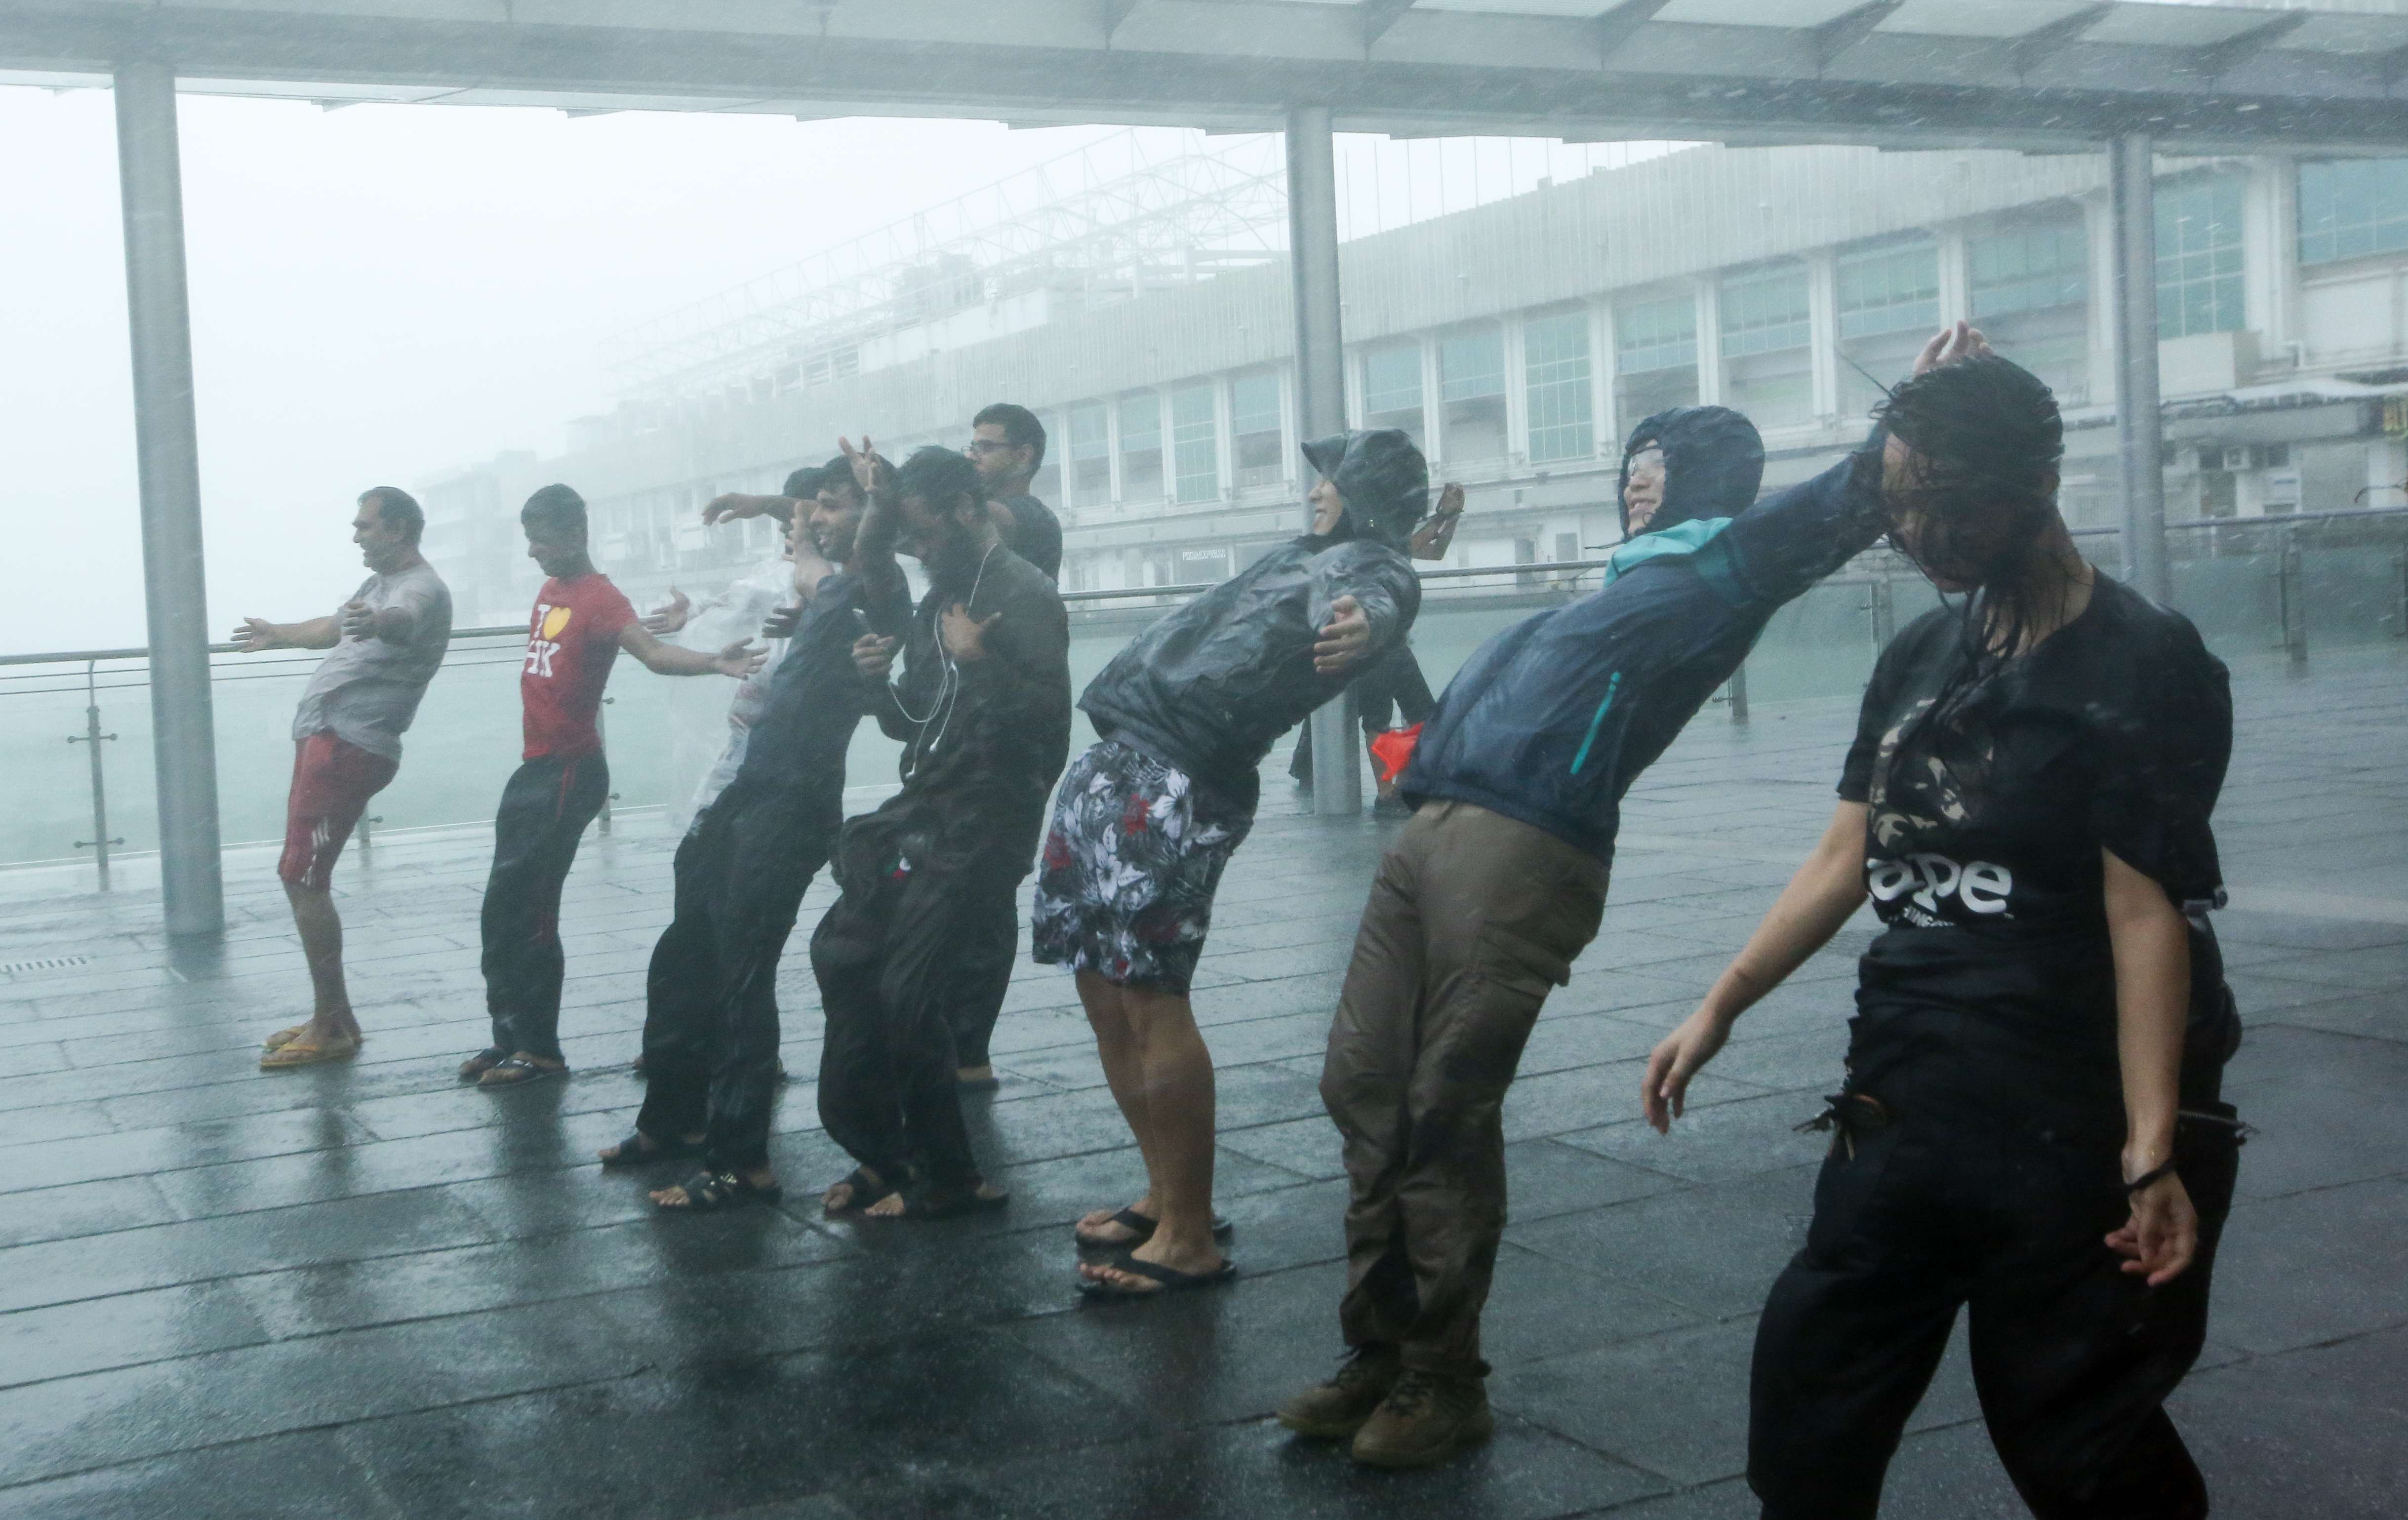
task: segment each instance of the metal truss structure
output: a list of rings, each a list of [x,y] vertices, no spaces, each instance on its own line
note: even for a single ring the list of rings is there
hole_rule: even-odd
[[[1208,146],[1199,132],[1165,146],[1162,133],[1127,130],[622,333],[606,344],[604,362],[623,395],[655,399],[702,395],[767,384],[780,389],[852,373],[861,341],[1038,289],[1082,306],[1132,297],[1146,289],[1207,278],[1221,269],[1275,261],[1286,253],[1287,209],[1282,141],[1273,136],[1242,136]]]

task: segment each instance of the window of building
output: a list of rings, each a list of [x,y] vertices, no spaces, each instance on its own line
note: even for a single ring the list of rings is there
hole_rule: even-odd
[[[1118,403],[1122,483],[1121,499],[1125,502],[1155,501],[1163,496],[1165,480],[1160,398],[1153,393],[1126,396]]]
[[[1528,458],[1533,463],[1594,457],[1595,433],[1592,411],[1591,358],[1588,312],[1578,309],[1527,320],[1523,326],[1529,435]]]
[[[1365,417],[1367,428],[1398,428],[1405,431],[1420,445],[1425,428],[1421,348],[1417,343],[1373,350],[1365,354]]]
[[[1174,479],[1174,500],[1182,503],[1215,499],[1220,494],[1217,431],[1212,386],[1208,382],[1186,386],[1169,393]]]
[[[1979,322],[2024,312],[2086,305],[2088,297],[2088,251],[2086,227],[2078,219],[2055,222],[2019,226],[1968,239],[1971,315]]]
[[[1724,277],[1720,289],[1721,349],[1725,363],[1724,400],[1764,428],[1805,422],[1813,417],[1813,384],[1810,359],[1812,323],[1806,267],[1798,264],[1782,264]]]
[[[1440,343],[1440,367],[1444,426],[1442,446],[1444,456],[1455,461],[1499,457],[1506,452],[1505,382],[1501,328],[1490,328],[1445,337]]]
[[[1276,372],[1266,371],[1239,376],[1231,384],[1232,445],[1237,482],[1241,487],[1268,484],[1285,478],[1281,416],[1280,380]]]
[[[1617,413],[1626,428],[1661,410],[1698,403],[1697,300],[1685,293],[1673,296],[1617,305],[1614,314],[1614,342],[1616,367],[1615,401]]]
[[[1100,402],[1073,407],[1068,412],[1067,443],[1069,461],[1068,504],[1077,507],[1097,506],[1108,502],[1111,496],[1111,467],[1107,409]]]
[[[1841,355],[1839,380],[1842,414],[1865,415],[1885,394],[1884,387],[1908,377],[1916,354],[1939,322],[1939,260],[1936,241],[1925,234],[1914,237],[1841,253],[1835,263],[1836,303]]]
[[[2239,329],[2244,325],[2243,237],[2243,182],[2239,175],[2214,174],[2159,182],[2155,193],[2158,315],[2161,339]]]
[[[2299,262],[2307,265],[2408,250],[2408,157],[2303,163],[2298,172]]]

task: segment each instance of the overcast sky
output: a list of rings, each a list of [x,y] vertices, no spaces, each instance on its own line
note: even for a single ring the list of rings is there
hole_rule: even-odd
[[[630,113],[569,120],[555,110],[288,104],[185,96],[179,107],[212,630],[250,613],[283,620],[322,614],[362,574],[347,536],[351,495],[372,482],[406,484],[512,447],[557,452],[566,419],[608,405],[597,345],[623,328],[1108,134],[1105,127],[1014,132],[990,122],[848,122]],[[0,450],[13,543],[0,561],[0,649],[17,652],[145,642],[112,105],[108,92],[0,88]]]

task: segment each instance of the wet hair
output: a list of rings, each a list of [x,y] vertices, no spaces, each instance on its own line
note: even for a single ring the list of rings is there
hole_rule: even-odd
[[[1928,574],[1971,584],[1962,613],[1968,657],[1959,688],[1970,690],[2014,656],[2046,609],[2039,604],[2047,585],[2045,536],[2059,522],[2055,495],[2064,448],[2062,418],[2055,395],[2041,380],[2006,358],[1989,355],[1937,367],[1898,385],[1875,412],[1878,423],[1915,455],[1912,480],[1885,488],[1890,544]],[[1900,528],[1908,520],[1915,526],[1912,546]],[[1953,693],[1943,693],[1934,710],[1950,705]]]
[[[529,529],[544,528],[581,536],[587,531],[587,510],[585,502],[578,493],[566,484],[556,483],[540,488],[528,498],[520,514],[523,525]]]
[[[973,419],[973,427],[994,424],[1003,427],[1006,441],[1012,447],[1030,447],[1033,451],[1030,465],[1032,471],[1042,465],[1047,446],[1047,434],[1037,416],[1026,408],[1008,402],[998,402],[983,408]]]
[[[807,500],[815,495],[824,483],[827,472],[825,466],[803,466],[791,471],[785,479],[779,495],[793,500]]]
[[[932,445],[920,448],[897,469],[896,486],[899,496],[918,496],[938,512],[954,512],[965,495],[983,509],[984,495],[975,466],[962,452]]]
[[[862,495],[857,479],[853,472],[851,460],[840,454],[828,461],[822,470],[818,490],[824,491],[832,490],[852,495],[857,499]]]
[[[420,542],[424,525],[424,514],[419,503],[406,492],[393,486],[374,486],[360,495],[357,501],[362,504],[373,504],[377,509],[380,523],[397,532],[405,543],[414,546]]]

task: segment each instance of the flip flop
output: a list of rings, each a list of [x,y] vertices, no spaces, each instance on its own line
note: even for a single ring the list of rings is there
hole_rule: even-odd
[[[263,1040],[263,1049],[269,1051],[277,1050],[299,1038],[308,1032],[309,1025],[305,1023],[275,1031]],[[359,1042],[365,1043],[365,1033],[359,1039]]]
[[[843,1217],[857,1214],[900,1191],[897,1186],[888,1183],[866,1167],[856,1167],[853,1171],[823,1190],[823,1212],[825,1217]],[[849,1187],[850,1191],[845,1204],[831,1206],[824,1202],[825,1194],[839,1186]]]
[[[663,1212],[708,1212],[752,1203],[774,1204],[782,1198],[782,1185],[774,1183],[766,1186],[755,1185],[735,1171],[715,1172],[705,1169],[677,1184],[688,1200],[681,1205],[655,1201],[654,1208]]]
[[[1000,1191],[987,1195],[973,1189],[948,1192],[930,1187],[918,1190],[916,1197],[906,1194],[904,1210],[901,1213],[872,1216],[879,1221],[932,1222],[1004,1210],[1010,1202],[1010,1193]]]
[[[1108,1264],[1113,1268],[1154,1282],[1158,1286],[1136,1289],[1111,1281],[1081,1276],[1080,1291],[1090,1299],[1126,1298],[1145,1298],[1185,1290],[1218,1285],[1230,1282],[1237,1274],[1237,1263],[1226,1258],[1218,1269],[1210,1272],[1191,1273],[1128,1256]]]
[[[339,1040],[322,1046],[302,1038],[296,1038],[265,1053],[259,1064],[262,1071],[277,1071],[294,1069],[312,1065],[350,1061],[357,1055],[360,1042],[356,1040]]]
[[[493,1065],[477,1079],[477,1085],[483,1089],[494,1089],[523,1084],[552,1078],[565,1077],[569,1070],[564,1062],[556,1066],[547,1066],[520,1055],[512,1055]]]
[[[599,1155],[600,1164],[606,1169],[623,1169],[650,1165],[659,1161],[698,1155],[706,1149],[703,1142],[677,1137],[658,1141],[638,1130],[632,1132],[611,1148],[612,1154]]]
[[[1151,1239],[1159,1227],[1159,1221],[1138,1212],[1132,1208],[1123,1208],[1111,1216],[1104,1224],[1115,1224],[1135,1232],[1130,1236],[1108,1241],[1091,1239],[1080,1233],[1077,1221],[1073,1226],[1074,1240],[1082,1249],[1099,1251],[1129,1249],[1141,1244]],[[1227,1238],[1233,1231],[1233,1226],[1227,1218],[1216,1213],[1211,1226],[1215,1238]]]
[[[490,1046],[463,1062],[458,1070],[459,1079],[465,1082],[480,1081],[487,1071],[493,1069],[509,1058],[510,1053],[502,1047]]]

